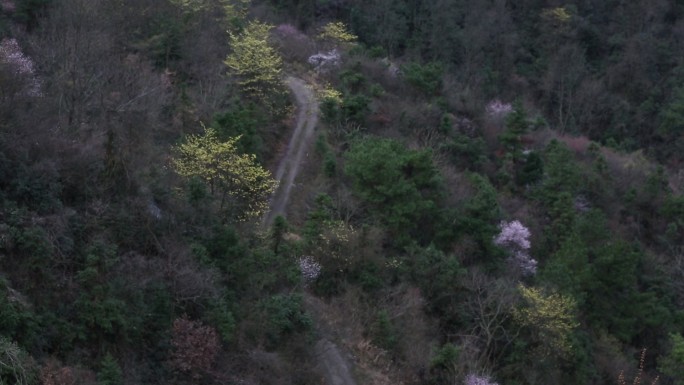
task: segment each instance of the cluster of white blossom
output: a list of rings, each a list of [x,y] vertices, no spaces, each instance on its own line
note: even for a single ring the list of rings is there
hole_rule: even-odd
[[[532,275],[536,274],[538,262],[528,254],[524,252],[515,252],[511,258],[514,263],[518,266],[525,275]]]
[[[493,118],[499,118],[504,117],[513,111],[513,106],[509,103],[504,103],[497,99],[496,99],[489,102],[486,108],[487,115]]]
[[[474,374],[469,374],[466,378],[464,384],[465,385],[499,385],[495,382],[492,382],[489,376],[482,376]]]
[[[511,260],[516,264],[525,275],[534,275],[537,270],[537,261],[527,253],[531,246],[529,239],[530,232],[519,220],[508,222],[502,221],[499,226],[500,232],[494,239],[495,244],[508,250],[511,256]]]
[[[4,64],[18,77],[22,77],[28,81],[26,92],[27,95],[32,96],[41,96],[40,83],[35,74],[33,61],[23,53],[17,41],[13,38],[5,38],[0,43],[0,62]]]
[[[306,38],[306,35],[300,31],[294,26],[290,24],[279,24],[275,29],[275,33],[283,37],[296,39],[301,40]]]
[[[313,55],[308,58],[308,62],[315,67],[316,70],[319,71],[338,66],[340,64],[341,56],[337,49],[334,49],[326,53],[318,53]]]
[[[299,258],[298,262],[301,273],[305,284],[309,284],[315,281],[319,276],[321,272],[321,265],[311,256],[304,256]]]
[[[494,243],[498,245],[510,248],[513,247],[522,250],[528,250],[531,246],[528,238],[531,236],[530,232],[518,219],[510,222],[502,221],[499,225],[500,233],[494,238]]]
[[[16,11],[16,7],[15,3],[11,0],[0,0],[0,7],[4,12],[11,13],[15,11]]]

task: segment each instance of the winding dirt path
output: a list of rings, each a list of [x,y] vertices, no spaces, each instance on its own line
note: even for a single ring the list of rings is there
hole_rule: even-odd
[[[286,153],[278,165],[275,176],[280,183],[279,187],[271,198],[269,211],[262,220],[262,225],[267,226],[271,224],[276,216],[286,214],[286,209],[295,180],[305,158],[308,149],[313,138],[314,131],[318,121],[319,105],[312,90],[303,80],[293,77],[288,77],[286,83],[296,98],[298,110],[295,129],[288,144]],[[334,335],[327,324],[322,318],[323,308],[319,300],[307,293],[304,305],[308,312],[312,315],[318,339],[314,347],[314,353],[317,365],[316,366],[326,385],[357,385],[352,374],[352,365],[343,352],[333,341]]]
[[[312,91],[303,80],[288,76],[286,83],[296,98],[298,109],[295,129],[287,147],[287,152],[279,164],[274,177],[281,183],[271,199],[269,212],[263,218],[262,225],[270,225],[276,216],[281,215],[285,216],[288,202],[298,172],[312,140],[314,131],[318,121],[318,103]]]
[[[345,353],[334,341],[336,337],[335,331],[331,329],[331,325],[324,319],[325,306],[321,300],[306,292],[304,299],[304,304],[307,311],[313,319],[318,339],[314,347],[314,352],[317,365],[316,368],[325,381],[321,383],[328,385],[355,385],[357,384],[352,373],[353,364]]]

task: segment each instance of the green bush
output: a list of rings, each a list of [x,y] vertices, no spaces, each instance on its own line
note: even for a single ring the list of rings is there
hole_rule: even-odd
[[[452,254],[446,254],[432,246],[425,248],[414,246],[407,248],[406,267],[407,272],[413,282],[420,288],[422,293],[428,301],[429,308],[438,313],[449,309],[449,304],[459,297],[462,289],[457,283],[463,278],[464,271],[458,259],[458,257]]]
[[[283,339],[294,334],[309,331],[312,326],[312,321],[308,314],[304,311],[302,303],[302,296],[298,294],[279,294],[271,297],[263,303],[263,307],[266,313],[267,327],[265,333],[269,343],[273,346],[277,346]]]
[[[580,169],[576,162],[570,149],[564,144],[554,139],[547,146],[543,154],[543,161],[545,174],[542,183],[542,199],[545,204],[549,205],[556,200],[558,194],[567,193],[573,196],[577,193],[581,185],[581,178]]]
[[[359,92],[365,85],[367,81],[364,75],[360,71],[358,64],[354,69],[350,69],[342,71],[339,76],[343,86],[345,89],[351,92]]]
[[[38,375],[37,366],[31,357],[20,347],[16,343],[9,340],[5,336],[0,336],[0,384],[30,385],[36,383]]]
[[[516,183],[520,186],[524,186],[533,185],[542,179],[544,174],[544,165],[541,156],[536,152],[533,151],[523,156],[523,163],[521,167],[517,168],[515,178],[516,176]]]
[[[23,346],[30,348],[38,348],[43,337],[41,331],[40,318],[30,308],[28,303],[22,303],[22,298],[20,293],[11,291],[7,283],[4,279],[0,278],[0,335],[14,336],[12,337]]]
[[[443,65],[441,63],[433,62],[422,65],[414,62],[402,66],[402,70],[407,81],[407,82],[427,95],[435,95],[440,91],[442,84]]]
[[[457,364],[460,354],[460,350],[457,346],[453,344],[447,343],[438,349],[434,354],[431,360],[430,365],[432,369],[451,370]]]
[[[237,322],[227,302],[223,297],[214,301],[210,305],[211,307],[208,312],[209,321],[216,329],[224,342],[228,343],[232,341],[237,327]]]
[[[224,141],[232,137],[241,136],[240,140],[237,143],[237,147],[240,153],[247,153],[254,154],[261,159],[263,148],[263,141],[259,133],[259,129],[265,125],[264,116],[264,112],[258,110],[254,104],[250,104],[244,105],[238,102],[234,104],[227,110],[214,116],[214,122],[211,127],[215,128],[220,139]]]
[[[323,170],[325,175],[330,178],[334,178],[336,176],[337,172],[337,162],[335,156],[331,153],[327,153],[325,156],[323,166]]]
[[[479,170],[487,161],[485,149],[485,141],[480,137],[472,138],[466,135],[460,134],[456,134],[452,139],[442,145],[442,149],[448,152],[451,162],[455,165],[463,169],[472,170]]]
[[[441,178],[433,163],[431,152],[425,150],[419,151],[408,149],[398,142],[390,139],[368,137],[353,143],[346,155],[346,174],[351,177],[355,192],[369,204],[376,215],[393,233],[395,243],[400,244],[408,242],[411,237],[428,244],[434,235],[435,219],[439,217],[438,206],[443,193]]]
[[[450,343],[446,343],[440,347],[434,352],[430,362],[430,384],[439,384],[448,383],[453,380],[454,374],[460,359],[461,352],[459,347]]]
[[[503,133],[499,136],[499,139],[506,149],[513,154],[515,159],[516,159],[520,156],[522,135],[528,131],[530,124],[525,110],[520,101],[516,100],[514,104],[514,109],[506,118],[506,128]]]
[[[369,103],[372,101],[364,95],[356,94],[358,95],[345,95],[342,102],[341,111],[341,116],[344,121],[356,123],[361,125],[365,124],[370,111]]]
[[[477,241],[483,256],[489,256],[496,255],[491,251],[492,240],[497,231],[497,225],[500,219],[501,213],[501,209],[498,202],[498,195],[496,190],[487,177],[473,172],[470,176],[470,181],[474,190],[474,194],[464,204],[456,221],[459,231],[472,237]]]
[[[329,124],[333,124],[338,122],[341,116],[340,105],[337,99],[332,97],[324,97],[320,104],[320,108],[323,119],[323,121]]]
[[[371,331],[374,343],[386,350],[390,351],[394,349],[398,341],[397,333],[392,323],[386,310],[380,310],[377,314]]]
[[[108,352],[102,360],[100,365],[100,369],[97,375],[98,381],[98,385],[123,385],[123,374],[121,368],[118,363],[116,359]]]
[[[678,333],[672,333],[669,335],[670,349],[666,355],[660,357],[658,361],[658,368],[662,373],[671,378],[675,385],[684,385],[684,337]]]

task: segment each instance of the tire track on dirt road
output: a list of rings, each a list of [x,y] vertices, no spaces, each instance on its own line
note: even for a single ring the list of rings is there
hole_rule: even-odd
[[[296,123],[296,127],[288,144],[286,154],[280,162],[275,174],[275,179],[281,183],[271,199],[269,212],[264,216],[262,224],[267,226],[271,224],[276,216],[286,214],[286,209],[295,180],[313,138],[313,134],[318,121],[318,103],[312,90],[303,80],[289,76],[285,82],[296,98],[298,109]]]
[[[265,227],[271,225],[276,216],[285,215],[287,206],[295,180],[305,158],[307,151],[311,144],[318,119],[319,105],[312,89],[303,80],[293,77],[288,77],[285,82],[295,96],[298,109],[295,129],[288,144],[286,153],[279,163],[274,178],[281,183],[271,199],[269,212],[264,216],[261,224]],[[307,293],[305,297],[304,305],[308,313],[312,315],[318,339],[313,349],[317,369],[327,385],[357,385],[352,374],[352,365],[343,352],[333,341],[334,337],[325,321],[321,313],[325,311],[319,300]]]

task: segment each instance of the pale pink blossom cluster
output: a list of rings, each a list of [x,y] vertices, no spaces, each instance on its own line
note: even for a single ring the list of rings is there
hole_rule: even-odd
[[[314,282],[319,276],[322,270],[321,266],[313,257],[309,256],[299,257],[298,264],[305,284],[309,284]]]
[[[11,13],[15,11],[16,11],[16,7],[15,3],[11,0],[0,0],[0,7],[4,12]]]
[[[504,248],[511,254],[511,261],[515,263],[525,275],[534,275],[537,270],[537,261],[528,254],[531,245],[529,240],[530,232],[519,220],[508,222],[502,221],[499,225],[500,233],[494,239],[495,244]]]
[[[27,75],[33,75],[34,72],[33,67],[33,63],[30,58],[24,55],[16,39],[12,38],[5,38],[0,43],[0,60],[12,68],[16,74]]]
[[[492,381],[489,376],[482,376],[474,374],[469,374],[466,378],[464,384],[465,385],[498,385],[497,383]]]
[[[313,55],[308,58],[308,61],[311,65],[315,66],[316,70],[324,70],[331,67],[335,67],[339,65],[341,58],[340,53],[335,49],[334,49],[326,53],[318,53]]]
[[[8,66],[15,75],[24,77],[29,81],[26,94],[30,96],[38,96],[41,94],[40,87],[40,83],[35,74],[33,61],[23,53],[16,39],[12,38],[5,38],[0,43],[0,62]]]
[[[513,111],[513,106],[509,103],[504,103],[497,99],[490,101],[488,105],[486,106],[486,110],[487,114],[491,117],[504,117]]]
[[[494,243],[500,246],[511,248],[511,247],[522,250],[528,250],[531,246],[529,239],[530,235],[530,231],[518,220],[508,222],[502,221],[499,225],[500,233],[494,238]]]
[[[275,29],[275,33],[281,37],[299,39],[305,39],[307,36],[300,31],[294,26],[290,24],[279,24]]]
[[[516,252],[511,256],[511,261],[521,270],[524,275],[532,275],[536,274],[538,262],[528,254],[525,252]]]

